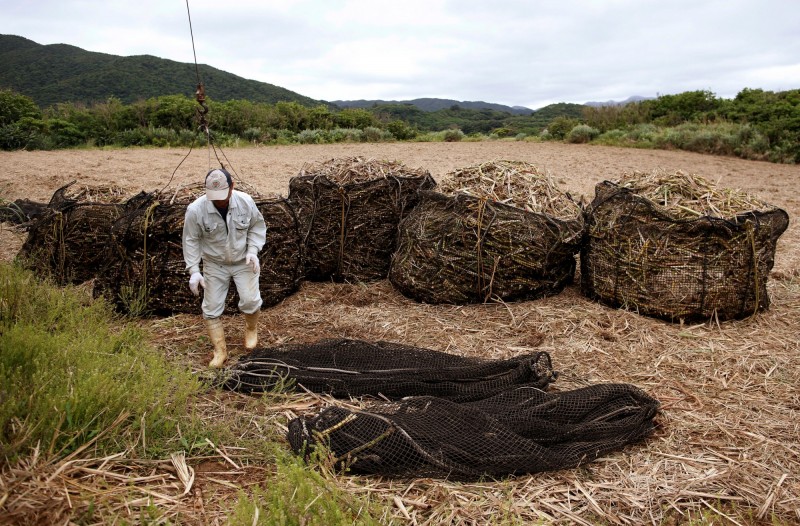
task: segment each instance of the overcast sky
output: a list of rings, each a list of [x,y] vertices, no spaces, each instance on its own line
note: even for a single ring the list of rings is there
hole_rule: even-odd
[[[407,100],[424,97],[490,102],[536,109],[551,103],[623,100],[633,95],[652,96],[708,89],[719,97],[730,98],[746,87],[777,91],[800,88],[800,0],[226,0],[188,0],[198,62],[247,78],[270,83],[312,98],[331,101],[361,99]],[[194,62],[186,0],[0,0],[0,33],[20,35],[41,44],[66,43],[91,51],[127,56],[147,54],[182,62]]]

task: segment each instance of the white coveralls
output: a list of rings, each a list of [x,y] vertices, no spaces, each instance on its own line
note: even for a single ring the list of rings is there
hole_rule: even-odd
[[[200,271],[200,263],[202,259],[205,285],[202,304],[203,318],[208,319],[218,318],[223,312],[231,278],[233,278],[240,298],[238,308],[243,314],[253,314],[260,309],[262,302],[259,286],[259,276],[244,262],[247,254],[258,255],[266,240],[266,224],[252,197],[245,193],[233,190],[229,201],[227,217],[223,218],[212,202],[204,194],[187,207],[182,238],[183,253],[189,275]]]

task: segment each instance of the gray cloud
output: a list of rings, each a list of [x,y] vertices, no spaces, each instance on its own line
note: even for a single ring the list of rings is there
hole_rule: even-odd
[[[800,4],[795,0],[648,0],[562,1],[408,0],[402,3],[373,0],[286,0],[282,2],[189,0],[198,61],[252,79],[269,82],[317,99],[402,99],[433,97],[486,101],[537,108],[552,102],[580,102],[666,94],[703,88],[729,98],[745,87],[781,90],[800,88],[800,40],[795,36],[800,25]],[[43,1],[24,3],[0,0],[0,33],[20,35],[43,44],[67,43],[93,51],[122,55],[148,54],[183,62],[193,61],[185,1],[141,0],[134,2]]]

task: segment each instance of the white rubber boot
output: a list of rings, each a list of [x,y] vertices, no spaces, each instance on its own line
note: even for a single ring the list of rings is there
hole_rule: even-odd
[[[255,313],[244,315],[245,321],[245,329],[244,346],[247,351],[252,351],[258,345],[258,322],[260,311],[256,311]]]
[[[208,366],[212,368],[221,368],[227,357],[227,349],[225,340],[224,329],[221,318],[215,318],[213,319],[206,319],[205,321],[209,337],[214,348],[214,356]]]

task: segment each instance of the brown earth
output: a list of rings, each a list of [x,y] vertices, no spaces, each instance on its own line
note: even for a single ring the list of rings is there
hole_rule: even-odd
[[[421,305],[399,295],[387,281],[369,285],[304,283],[299,292],[264,313],[261,324],[262,344],[340,337],[394,341],[455,353],[499,358],[536,349],[548,351],[562,374],[553,389],[563,390],[598,382],[634,383],[661,401],[660,428],[653,438],[580,468],[481,484],[458,484],[427,479],[397,481],[339,476],[335,482],[352,494],[371,499],[384,507],[380,523],[483,524],[503,519],[586,524],[673,524],[705,519],[708,523],[753,524],[792,524],[800,521],[800,413],[800,343],[800,229],[795,222],[800,212],[800,167],[673,151],[643,150],[581,145],[500,141],[496,142],[352,144],[225,149],[226,161],[238,178],[264,193],[287,194],[289,181],[305,163],[352,156],[401,161],[410,167],[428,169],[437,180],[450,170],[496,159],[529,161],[553,174],[564,189],[591,200],[595,183],[619,177],[623,172],[680,169],[751,193],[789,212],[790,226],[779,242],[769,286],[771,309],[747,319],[720,323],[672,324],[594,303],[583,297],[575,284],[553,297],[527,302],[462,306]],[[174,148],[41,152],[1,152],[0,199],[28,198],[45,202],[57,188],[73,180],[85,185],[118,185],[135,192],[198,182],[211,164],[207,150],[188,152]],[[236,498],[235,490],[204,475],[201,461],[194,460],[198,472],[194,490],[182,498],[182,486],[143,489],[173,496],[161,502],[166,515],[186,523],[207,524],[222,519]],[[198,313],[145,322],[166,354],[201,371],[210,354]],[[203,399],[209,414],[231,416],[241,423],[241,436],[254,436],[266,429],[279,435],[288,417],[317,409],[329,400],[309,398],[287,404],[266,415],[240,412],[247,403],[234,393]],[[0,258],[12,259],[24,236],[0,224]],[[242,351],[238,341],[243,322],[236,316],[226,319],[233,358]],[[227,452],[215,472],[246,464],[247,451]],[[236,474],[237,484],[263,484],[264,469]],[[84,505],[74,493],[69,508]]]

